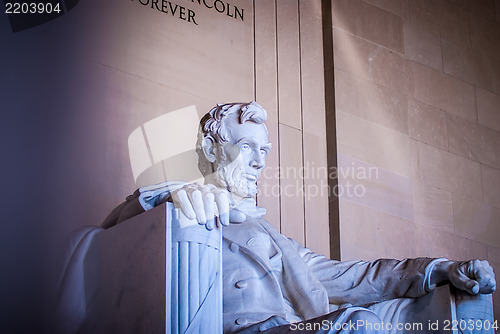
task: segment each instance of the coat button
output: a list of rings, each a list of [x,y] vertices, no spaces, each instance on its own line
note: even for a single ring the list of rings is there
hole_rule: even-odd
[[[241,318],[237,318],[235,321],[236,324],[241,325],[245,325],[249,322],[247,321],[249,320]]]
[[[239,251],[239,245],[235,243],[231,243],[229,247],[232,252],[234,253],[238,253]]]
[[[241,280],[237,282],[236,281],[235,286],[239,289],[241,289],[247,287],[248,283],[246,281],[242,280]]]

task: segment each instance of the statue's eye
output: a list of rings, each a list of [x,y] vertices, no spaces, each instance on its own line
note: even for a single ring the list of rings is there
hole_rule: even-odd
[[[250,148],[251,147],[247,144],[242,144],[241,147],[243,150],[249,150]]]
[[[268,154],[268,150],[264,149],[261,149],[260,151],[262,155],[267,155]]]

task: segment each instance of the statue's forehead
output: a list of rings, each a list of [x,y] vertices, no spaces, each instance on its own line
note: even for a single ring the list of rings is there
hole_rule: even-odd
[[[259,124],[249,121],[242,123],[240,123],[236,114],[232,114],[225,119],[225,123],[228,134],[233,141],[237,141],[243,138],[250,139],[260,143],[263,145],[268,143],[268,134],[266,126],[263,123]]]

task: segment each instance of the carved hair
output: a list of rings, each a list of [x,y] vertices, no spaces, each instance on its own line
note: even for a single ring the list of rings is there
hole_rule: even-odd
[[[258,124],[263,124],[267,118],[267,111],[254,101],[247,103],[234,103],[218,104],[201,118],[196,148],[198,156],[198,165],[200,172],[204,175],[213,172],[211,163],[206,158],[202,149],[202,142],[204,138],[209,138],[215,143],[220,144],[224,144],[228,142],[227,135],[228,131],[225,125],[224,119],[229,115],[236,113],[238,113],[238,119],[240,124],[247,122],[252,122]]]

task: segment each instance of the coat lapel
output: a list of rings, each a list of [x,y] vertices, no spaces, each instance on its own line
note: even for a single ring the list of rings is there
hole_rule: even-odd
[[[329,309],[328,304],[328,296],[325,288],[313,274],[297,251],[286,237],[279,233],[273,226],[263,219],[258,220],[280,248],[282,252],[284,293],[287,297],[291,301],[298,312],[304,319],[310,319],[328,313]]]
[[[259,219],[255,221],[259,225],[270,235],[282,252],[283,272],[283,293],[292,303],[299,315],[305,319],[311,319],[328,313],[328,296],[326,290],[309,268],[297,251],[286,237],[280,234],[273,226],[263,219]],[[252,249],[247,243],[251,236],[248,229],[243,226],[231,225],[224,229],[223,236],[229,243],[234,242],[247,254],[264,268],[267,272],[271,272],[269,260]],[[246,224],[251,223],[248,221],[241,224]]]
[[[267,273],[272,271],[272,270],[269,264],[269,259],[262,254],[255,250],[248,243],[249,239],[253,237],[248,232],[252,230],[244,227],[246,226],[239,226],[239,224],[231,224],[223,229],[223,238],[230,243],[234,243],[238,245],[242,251],[249,255],[250,257],[258,263],[263,266]],[[241,224],[249,224],[248,221]]]

